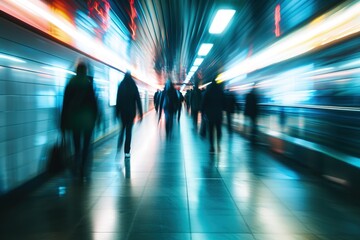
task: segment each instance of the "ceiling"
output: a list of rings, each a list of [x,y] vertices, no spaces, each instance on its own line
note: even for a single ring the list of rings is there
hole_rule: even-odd
[[[165,80],[169,78],[176,83],[183,83],[196,57],[201,44],[210,43],[215,44],[191,80],[192,83],[198,81],[200,85],[211,81],[214,76],[234,66],[236,61],[240,61],[251,56],[255,53],[289,33],[295,29],[308,23],[318,15],[337,5],[345,0],[329,0],[325,2],[320,0],[281,0],[277,1],[261,0],[113,0],[112,8],[126,26],[132,38],[130,45],[130,60],[135,67],[141,69],[148,76],[156,80],[159,85],[163,85]],[[209,34],[209,28],[217,10],[224,8],[237,10],[234,17],[223,33],[217,35]],[[280,4],[278,20],[280,37],[275,35],[276,17],[276,8]]]
[[[183,83],[197,55],[197,52],[201,44],[207,42],[215,44],[209,54],[208,54],[191,81],[200,81],[200,83],[205,83],[218,72],[234,53],[249,47],[248,36],[251,31],[252,14],[254,7],[251,1],[187,0],[176,1],[162,0],[143,0],[131,1],[116,1],[115,11],[122,20],[127,26],[130,33],[133,33],[132,38],[130,59],[135,66],[145,69],[146,72],[153,74],[161,86],[167,78],[171,78],[175,83]],[[209,28],[216,11],[221,8],[229,8],[237,10],[227,29],[222,34],[214,35],[208,33]]]

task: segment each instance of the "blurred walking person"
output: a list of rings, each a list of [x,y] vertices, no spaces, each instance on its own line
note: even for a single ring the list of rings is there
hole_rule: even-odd
[[[186,106],[186,110],[189,115],[190,110],[190,106],[191,106],[190,100],[191,90],[187,90],[184,97]]]
[[[256,142],[257,128],[258,107],[258,96],[256,92],[255,86],[253,86],[252,90],[247,94],[245,100],[245,104],[244,115],[250,119],[251,128],[250,137],[251,142],[254,143]]]
[[[225,103],[225,99],[222,87],[216,82],[214,77],[210,85],[208,85],[204,95],[202,107],[203,112],[206,116],[209,131],[209,135],[210,147],[209,151],[211,154],[215,153],[214,134],[216,128],[217,144],[217,148],[220,152],[220,143],[222,134],[221,130],[222,120],[222,113]]]
[[[125,158],[129,158],[130,154],[132,133],[132,129],[134,121],[136,114],[136,109],[137,107],[139,117],[141,122],[143,116],[142,107],[140,96],[138,89],[132,77],[130,72],[126,72],[124,78],[118,87],[116,103],[116,116],[121,122],[121,128],[118,140],[118,152],[120,152],[123,145],[125,134],[125,143],[124,150]]]
[[[228,89],[227,89],[225,93],[225,108],[227,120],[227,128],[229,133],[231,134],[233,130],[232,125],[232,116],[235,112],[236,104],[236,99],[235,94]]]
[[[161,94],[159,114],[159,121],[160,121],[163,109],[165,116],[165,123],[166,135],[167,139],[170,139],[172,131],[174,116],[178,110],[179,102],[176,90],[173,85],[173,84],[169,78],[165,84],[165,88]]]
[[[91,162],[89,155],[90,155],[90,144],[93,131],[98,115],[98,105],[91,78],[87,76],[88,68],[86,64],[81,62],[78,65],[76,69],[76,76],[72,77],[65,89],[63,101],[63,105],[61,117],[61,128],[63,132],[68,131],[72,132],[75,153],[74,172],[77,177],[83,178],[88,177],[88,173]]]
[[[200,89],[198,87],[198,83],[195,83],[193,90],[191,92],[190,98],[191,114],[195,131],[197,131],[198,127],[198,119],[199,111],[201,110],[202,98],[202,93]]]
[[[184,96],[183,95],[180,91],[181,90],[176,90],[178,98],[178,104],[177,115],[177,119],[179,123],[180,121],[181,114],[182,108],[182,104],[184,100]]]
[[[158,112],[159,106],[159,101],[161,93],[160,89],[157,89],[157,90],[154,95],[154,104],[156,112]]]

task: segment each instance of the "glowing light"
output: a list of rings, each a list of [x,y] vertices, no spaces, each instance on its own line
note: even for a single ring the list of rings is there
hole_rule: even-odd
[[[60,40],[64,41],[65,40],[54,34],[49,30],[49,26],[54,26],[69,36],[72,42],[66,42],[81,51],[90,55],[94,58],[99,60],[123,72],[127,69],[132,69],[132,66],[122,57],[117,54],[114,50],[109,48],[108,45],[103,44],[100,40],[95,38],[74,26],[72,22],[71,22],[52,10],[48,5],[39,0],[10,0],[6,1],[0,1],[0,10],[5,12],[51,35]],[[148,85],[154,88],[159,88],[154,79],[149,79],[149,76],[146,76],[138,71],[133,71],[133,76]],[[106,11],[107,6],[103,7]]]
[[[134,6],[134,0],[130,0],[130,17],[131,21],[130,26],[132,37],[133,40],[135,40],[136,36],[136,28],[137,28],[136,24],[134,20],[137,16],[137,14],[136,10]]]
[[[275,22],[275,33],[276,37],[279,37],[281,33],[280,32],[280,26],[281,16],[280,9],[281,11],[280,4],[278,4],[277,6],[276,4],[275,10],[275,14],[274,18]]]
[[[64,69],[57,67],[47,66],[43,66],[45,67],[41,67],[48,70],[56,71],[55,72],[65,73],[73,75],[76,75],[76,73],[72,71]]]
[[[281,62],[295,57],[308,52],[312,50],[324,47],[325,44],[328,44],[340,39],[351,35],[360,31],[360,1],[351,3],[348,1],[346,5],[342,5],[335,9],[314,20],[313,22],[286,37],[285,37],[251,57],[246,59],[239,63],[234,65],[228,70],[224,72],[224,80],[229,80],[239,75],[246,74],[273,64]]]
[[[201,65],[202,61],[203,63],[204,58],[196,58],[194,63],[193,66],[197,66]]]
[[[19,58],[11,56],[6,54],[1,54],[0,52],[0,59],[4,59],[12,61],[22,63],[24,63],[27,62]]]
[[[110,5],[108,1],[106,0],[99,0],[101,1],[96,0],[94,1],[88,1],[89,15],[99,23],[100,27],[105,31],[108,29],[109,25],[109,15]]]
[[[233,17],[236,11],[231,9],[221,9],[219,10],[218,10],[213,20],[209,30],[209,33],[214,34],[218,34],[222,33]]]
[[[213,44],[207,43],[203,43],[200,48],[198,52],[198,55],[201,56],[206,56],[210,51],[213,46]]]
[[[193,66],[190,70],[190,72],[196,72],[198,68],[198,66]]]

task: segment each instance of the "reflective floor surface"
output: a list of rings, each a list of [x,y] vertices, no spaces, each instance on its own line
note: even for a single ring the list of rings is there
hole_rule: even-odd
[[[183,114],[180,123],[175,124],[173,134],[170,140],[166,140],[163,121],[158,125],[155,112],[150,112],[141,123],[136,125],[133,130],[133,140],[130,160],[125,160],[123,154],[116,154],[116,136],[94,149],[94,160],[91,179],[84,183],[74,182],[68,171],[53,178],[12,207],[2,210],[0,220],[0,239],[32,239],[36,240],[79,239],[109,240],[114,239],[138,239],[221,240],[225,239],[260,240],[307,240],[324,239],[351,240],[360,239],[360,203],[341,187],[335,186],[303,168],[268,152],[264,147],[252,145],[238,134],[228,134],[225,127],[219,151],[212,155],[208,153],[209,147],[208,141],[201,138],[194,130],[189,116]]]

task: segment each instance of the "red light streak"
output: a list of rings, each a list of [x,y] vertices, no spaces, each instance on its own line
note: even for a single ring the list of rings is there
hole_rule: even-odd
[[[130,0],[130,17],[131,21],[130,26],[132,39],[135,40],[136,36],[136,28],[137,28],[136,24],[134,20],[137,16],[137,14],[134,4],[134,0]]]
[[[281,10],[280,8],[280,4],[277,4],[275,8],[275,18],[274,16],[275,24],[275,33],[276,37],[279,37],[281,35],[280,28],[281,15],[280,10]]]
[[[108,29],[109,25],[109,15],[110,5],[108,1],[106,0],[89,0],[88,3],[89,13],[90,17],[92,17],[96,20],[100,20],[99,24],[101,28],[105,31]]]

